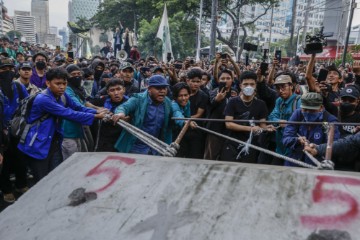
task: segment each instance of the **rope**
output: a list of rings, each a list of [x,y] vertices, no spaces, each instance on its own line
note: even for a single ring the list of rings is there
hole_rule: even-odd
[[[249,143],[248,146],[254,149],[265,153],[273,156],[287,161],[298,165],[304,167],[312,169],[317,169],[319,168],[292,158],[285,156],[282,155],[271,151],[254,145]],[[230,137],[224,135],[208,129],[198,126],[195,127],[198,128],[198,129],[217,136],[245,145],[246,143],[240,140]]]
[[[303,125],[323,125],[325,123],[324,122],[309,122],[289,121],[281,122],[277,121],[257,120],[251,120],[255,123],[259,123],[276,124],[284,124]],[[172,118],[172,120],[185,120],[198,121],[217,122],[225,122],[244,123],[249,123],[249,120],[234,120],[219,119],[199,118]],[[330,125],[340,126],[344,125],[349,126],[360,126],[360,123],[348,123],[334,122],[328,123],[326,121],[325,124]]]
[[[155,137],[136,127],[130,124],[125,121],[120,119],[116,124],[120,125],[123,129],[127,131],[146,144],[151,148],[156,151],[163,156],[172,157],[174,157],[177,153],[178,148],[179,148],[178,144],[174,143],[170,145],[167,144],[163,142]],[[111,121],[111,115],[108,115],[102,120],[107,121]]]
[[[116,123],[125,129],[127,131],[142,141],[160,154],[164,156],[172,157],[176,155],[176,149],[175,149],[158,139],[128,123],[122,120],[120,120]]]

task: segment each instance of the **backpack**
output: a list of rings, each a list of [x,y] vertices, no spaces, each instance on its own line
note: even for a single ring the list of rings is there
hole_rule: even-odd
[[[24,143],[26,137],[30,128],[34,126],[34,125],[38,125],[49,117],[49,114],[47,113],[42,116],[36,120],[32,123],[31,124],[27,123],[27,118],[29,117],[32,106],[34,101],[38,94],[44,94],[48,96],[46,88],[45,90],[29,96],[20,101],[19,105],[15,111],[13,116],[10,122],[10,133],[13,137],[18,138],[20,138],[20,143]],[[63,102],[65,106],[66,104],[66,99],[64,95],[63,96],[62,94],[61,99]]]

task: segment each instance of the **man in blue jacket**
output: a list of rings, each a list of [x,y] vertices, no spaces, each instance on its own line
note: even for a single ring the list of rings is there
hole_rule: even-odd
[[[300,108],[301,101],[300,96],[294,93],[294,87],[292,83],[292,76],[286,74],[282,74],[277,76],[275,80],[274,85],[277,91],[279,96],[275,102],[275,106],[273,110],[268,117],[268,121],[274,121],[285,122],[289,120],[295,110]],[[280,124],[279,127],[281,128],[276,131],[276,152],[280,154],[285,155],[289,152],[289,149],[284,147],[282,143],[283,134],[284,128],[287,126],[284,124]],[[276,158],[272,158],[271,164],[282,165],[284,164],[282,160]]]
[[[65,119],[87,125],[91,125],[95,118],[101,119],[105,116],[105,112],[97,113],[96,110],[81,106],[75,103],[65,92],[68,76],[67,72],[61,68],[50,69],[46,74],[46,81],[47,89],[38,95],[34,101],[27,121],[28,125],[33,123],[44,116],[48,115],[44,120],[32,126],[29,130],[24,140],[18,144],[18,148],[23,154],[34,175],[35,181],[38,181],[45,176],[58,165],[62,162],[61,143],[63,138],[62,119]]]
[[[15,66],[12,60],[8,58],[0,58],[0,91],[1,117],[0,119],[3,131],[0,131],[4,153],[3,158],[3,166],[0,175],[0,188],[3,194],[4,201],[10,203],[14,202],[15,198],[12,192],[12,184],[10,181],[10,169],[13,169],[16,177],[15,186],[20,192],[26,191],[26,165],[25,161],[17,156],[17,151],[16,147],[18,140],[9,134],[10,121],[16,109],[19,105],[20,100],[21,100],[28,96],[26,89],[23,85],[14,81],[15,73]]]
[[[326,131],[322,125],[323,124],[315,125],[300,125],[288,124],[284,130],[283,137],[283,143],[285,147],[289,148],[290,153],[286,154],[292,158],[297,159],[309,164],[316,165],[304,154],[303,150],[305,145],[310,142],[317,144],[327,143],[327,136]],[[306,122],[337,122],[336,117],[332,115],[324,109],[322,96],[318,93],[312,92],[304,94],[301,98],[301,109],[297,109],[292,115],[289,121]],[[339,139],[340,134],[338,129],[336,126],[334,136],[334,140]],[[285,166],[298,166],[289,162],[285,162]]]
[[[136,127],[158,138],[166,143],[170,144],[172,140],[172,130],[170,124],[170,120],[172,113],[171,101],[167,96],[166,98],[168,84],[165,78],[160,75],[154,75],[149,80],[148,90],[142,93],[135,94],[125,103],[116,108],[115,114],[112,119],[115,123],[120,119],[126,119],[126,116],[130,115],[132,119],[131,123]],[[119,152],[157,155],[157,152],[128,132],[123,130],[115,146],[115,147]]]

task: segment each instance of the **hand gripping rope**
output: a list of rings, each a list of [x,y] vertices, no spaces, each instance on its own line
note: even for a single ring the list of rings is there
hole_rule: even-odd
[[[132,125],[123,120],[119,120],[116,124],[120,125],[123,129],[127,131],[156,151],[163,156],[169,157],[173,157],[177,155],[177,151],[180,147],[179,148],[179,144],[188,128],[191,121],[187,121],[187,122],[183,128],[175,142],[174,142],[169,145],[163,142],[157,138]],[[104,119],[104,121],[110,121],[112,116],[108,115],[107,115]]]

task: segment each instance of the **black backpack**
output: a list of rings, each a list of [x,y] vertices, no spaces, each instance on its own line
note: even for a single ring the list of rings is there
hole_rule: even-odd
[[[20,143],[24,143],[26,137],[31,127],[35,125],[38,125],[49,117],[49,114],[47,113],[36,120],[32,123],[30,124],[26,121],[30,114],[30,112],[32,108],[33,103],[38,94],[43,94],[48,95],[46,88],[45,90],[29,96],[20,101],[19,105],[15,111],[13,116],[10,122],[10,133],[13,137],[18,138],[20,138]],[[65,106],[66,104],[66,99],[64,95],[63,96],[62,94],[61,99],[63,102]]]

